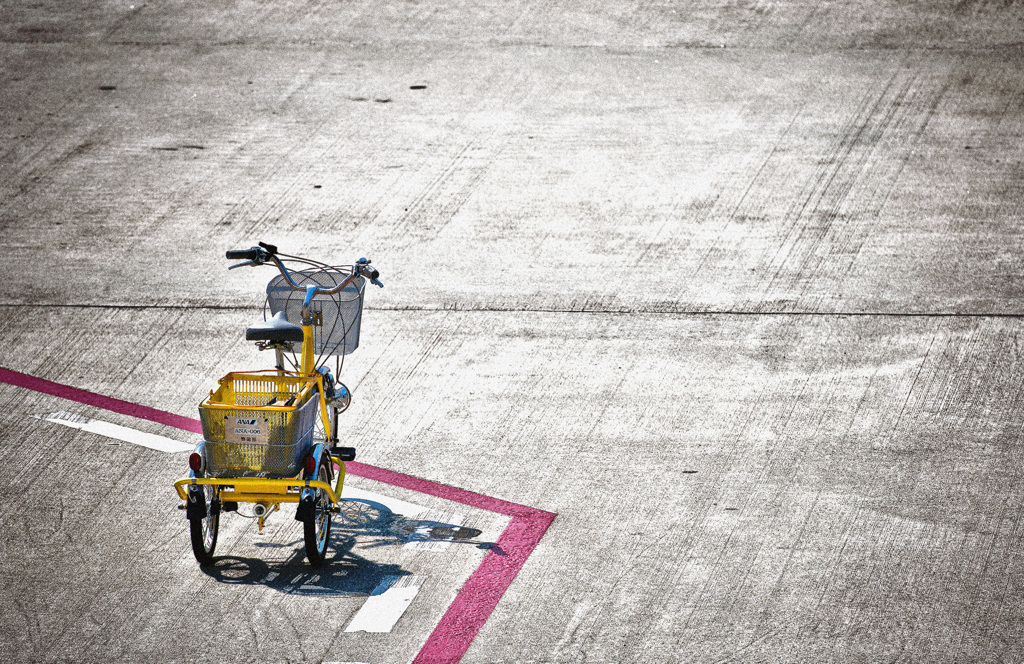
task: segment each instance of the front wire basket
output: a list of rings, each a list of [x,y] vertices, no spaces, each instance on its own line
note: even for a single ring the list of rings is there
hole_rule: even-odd
[[[344,288],[334,295],[316,294],[312,300],[314,353],[319,357],[348,355],[358,348],[366,279],[358,275]],[[298,324],[306,291],[293,289],[283,276],[279,275],[268,283],[265,313],[272,315],[285,310],[288,320]],[[329,290],[343,282],[351,276],[351,265],[342,267],[325,267],[292,272],[293,279],[298,286],[317,285]]]
[[[298,474],[304,457],[312,445],[314,425],[319,412],[319,401],[315,379],[307,375],[270,370],[255,372],[232,372],[220,380],[218,388],[199,407],[206,451],[207,477],[293,477]]]

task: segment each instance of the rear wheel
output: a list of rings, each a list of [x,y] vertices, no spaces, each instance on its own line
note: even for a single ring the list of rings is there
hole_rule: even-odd
[[[312,515],[303,521],[305,547],[307,558],[311,566],[318,567],[322,565],[325,560],[331,525],[331,504],[328,492],[321,488],[315,488],[314,511]],[[318,469],[316,479],[330,484],[330,473],[327,463],[322,462]]]
[[[201,565],[210,564],[213,560],[213,554],[216,546],[219,526],[219,504],[217,500],[217,488],[212,485],[202,485],[200,494],[205,503],[206,517],[199,519],[189,519],[191,544],[195,558]]]

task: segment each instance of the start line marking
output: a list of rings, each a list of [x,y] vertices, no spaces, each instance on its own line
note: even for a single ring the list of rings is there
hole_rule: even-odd
[[[556,517],[554,513],[380,467],[354,461],[346,463],[346,473],[510,517],[510,521],[494,545],[459,591],[413,660],[413,664],[457,664],[463,656]],[[13,386],[196,433],[202,434],[201,423],[195,419],[40,378],[0,366],[0,382]]]
[[[386,575],[377,585],[346,627],[345,632],[390,633],[420,590],[423,579],[415,576]],[[38,419],[63,425],[118,440],[165,452],[173,453],[191,450],[192,446],[161,436],[64,411],[32,416]],[[435,511],[422,506],[373,492],[343,485],[342,498],[382,505],[395,515],[409,518],[424,515],[434,515]],[[446,548],[449,542],[426,543],[413,541],[403,545],[407,548],[423,548],[436,552],[438,548],[430,548],[429,544],[440,544]],[[452,526],[461,525],[463,516],[457,515],[459,521]]]
[[[152,449],[169,453],[183,452],[192,450],[194,446],[162,436],[148,433],[101,420],[91,419],[64,411],[60,411],[44,415],[34,415],[35,418],[59,424]]]
[[[454,536],[454,531],[464,524],[466,516],[460,513],[436,510],[381,494],[361,489],[345,484],[342,489],[341,498],[345,500],[352,500],[381,505],[388,509],[393,515],[419,520],[419,525],[409,534],[411,540],[403,546],[408,549],[437,552],[447,550]],[[430,531],[436,524],[452,529],[452,536],[447,538],[435,538]]]
[[[344,632],[352,632],[389,633],[418,593],[422,584],[422,577],[389,575],[382,579],[347,626]]]

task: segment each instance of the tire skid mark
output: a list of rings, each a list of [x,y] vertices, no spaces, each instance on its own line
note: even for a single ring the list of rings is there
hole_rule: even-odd
[[[234,236],[247,238],[262,236],[262,229],[272,227],[275,233],[282,233],[308,221],[297,215],[289,224],[281,221],[288,219],[292,211],[300,206],[309,176],[307,168],[296,167],[295,161],[304,162],[307,155],[312,152],[318,152],[320,161],[341,138],[319,151],[312,150],[324,121],[307,131],[304,137],[296,141],[298,145],[281,153],[276,161],[277,167],[261,181],[269,183],[253,196],[248,196],[245,203],[233,209],[223,220],[231,223]],[[247,222],[238,230],[232,220],[244,214]],[[244,212],[257,208],[261,210],[258,214],[252,215]]]
[[[757,591],[756,582],[759,577],[757,573],[759,559],[764,557],[765,545],[761,545],[754,548],[753,554],[744,557],[738,562],[741,575],[738,581],[733,584],[731,596],[726,596],[726,602],[723,611],[726,615],[735,616],[741,615],[743,611],[743,606]],[[769,630],[764,630],[763,625],[759,623],[752,630],[754,637]],[[748,498],[741,507],[741,511],[745,511],[749,504],[751,499]],[[748,591],[747,584],[753,579],[754,584]],[[770,560],[765,562],[770,565]]]
[[[1015,386],[1012,397],[1006,401],[1008,409],[1014,412],[1016,404],[1020,404],[1024,398],[1024,380],[1020,375],[1022,371],[1021,363],[1023,358],[1019,355],[1017,335],[1015,332],[1012,336],[1006,334],[1007,344],[1012,351],[1012,361],[1007,363],[1010,367],[1007,376]],[[1016,428],[1014,440],[1021,440],[1024,436],[1024,418],[1016,418],[1020,423]],[[1005,458],[1007,454],[1005,443],[1000,450]],[[1008,416],[1006,420],[1015,421]]]
[[[824,619],[820,615],[827,605],[825,600],[831,588],[840,576],[840,570],[845,561],[844,554],[849,544],[851,533],[855,531],[854,526],[864,512],[858,505],[854,505],[852,509],[846,508],[841,510],[842,517],[838,524],[842,531],[840,547],[829,552],[830,562],[826,564],[825,572],[818,576],[817,583],[820,587],[812,612],[811,625],[811,631],[819,630]],[[841,454],[832,453],[826,471],[829,478],[835,478]],[[838,374],[831,384],[829,398],[838,392],[842,379]],[[815,434],[819,431],[824,420],[826,409],[822,409],[822,413],[816,425]],[[858,409],[866,397],[867,389],[864,389],[864,396],[859,400]],[[839,630],[835,626],[829,630],[835,634]],[[821,439],[815,435],[814,439]]]
[[[849,275],[864,244],[871,235],[871,225],[878,220],[885,201],[894,189],[910,154],[908,149],[896,163],[895,172],[891,172],[888,162],[877,166],[877,154],[884,145],[886,155],[892,152],[885,144],[891,135],[904,136],[903,126],[909,117],[909,113],[896,114],[899,108],[912,105],[907,99],[916,78],[896,96],[878,130],[878,137],[874,144],[859,157],[855,174],[840,184],[833,201],[827,202],[827,210],[824,214],[825,223],[814,250],[808,252],[809,256],[818,256],[811,274],[811,279],[817,276],[826,260],[817,249],[827,238],[838,250],[829,248],[828,257],[836,256],[846,258],[846,268],[840,272],[844,280]],[[846,213],[842,209],[850,207],[851,198],[854,203],[860,198],[862,211]],[[886,187],[885,195],[880,202],[877,197],[878,186]],[[799,293],[802,297],[807,291],[810,283],[806,283]],[[851,197],[855,190],[861,190],[860,196]],[[836,221],[846,221],[840,227],[836,229]],[[872,188],[872,180],[882,183]],[[831,177],[828,186],[832,185]]]
[[[951,84],[947,82],[928,100],[923,117],[919,118],[915,127],[909,133],[909,138],[899,152],[894,171],[880,181],[866,196],[868,203],[865,207],[864,219],[860,225],[860,232],[850,234],[848,242],[851,246],[847,253],[850,257],[845,268],[838,276],[839,283],[845,282],[852,273],[861,250],[871,234],[871,224],[880,219],[893,193],[899,191],[897,187],[908,164],[915,155],[917,147],[921,142],[939,106],[946,96]],[[903,131],[892,132],[902,136]],[[918,98],[916,93],[910,100]]]
[[[917,431],[921,416],[927,417],[929,399],[935,381],[956,380],[957,372],[951,372],[951,375],[936,369],[944,366],[947,353],[959,346],[959,338],[944,331],[940,332],[942,339],[941,350],[937,349],[936,355],[930,365],[928,364],[928,351],[919,368],[904,405],[904,411],[912,399],[916,406],[912,411],[913,415],[909,428]],[[926,365],[928,365],[928,369],[923,382],[919,379]],[[894,431],[900,426],[900,418],[897,419]]]
[[[839,602],[826,602],[827,598],[834,594],[836,586],[841,576],[841,566],[847,563],[847,550],[850,546],[850,537],[852,532],[862,532],[862,528],[857,527],[867,514],[866,510],[859,506],[855,506],[852,511],[852,515],[847,515],[841,522],[842,531],[839,540],[839,546],[835,548],[828,566],[820,578],[821,586],[811,618],[811,631],[824,631],[828,634],[835,636],[840,636],[839,622],[841,609],[847,604]]]
[[[456,153],[412,199],[397,220],[395,237],[402,238],[399,242],[407,245],[435,238],[439,235],[476,191],[478,184],[491,170],[507,142],[507,137],[502,141],[497,140],[500,130],[496,129],[466,141]],[[475,154],[484,150],[488,152],[481,154]]]
[[[462,165],[470,151],[478,144],[472,139],[465,142],[454,155],[426,184],[410,201],[406,209],[406,214],[402,214],[398,222],[398,228],[404,233],[417,225],[412,222],[417,216],[421,208],[437,198],[437,192],[452,175],[459,172]]]
[[[1007,363],[1004,359],[1007,335],[998,333],[994,335],[980,326],[966,330],[966,338],[961,332],[956,335],[956,345],[947,356],[945,352],[938,365],[947,370],[942,372],[945,377],[934,390],[928,388],[929,402],[923,408],[933,420],[944,414],[940,421],[942,434],[953,436],[970,419],[980,417],[998,427],[1003,418],[993,419],[987,411],[992,403],[1001,407],[999,394],[993,392],[996,388],[993,383],[975,379],[980,373],[986,376],[998,376]]]
[[[277,614],[283,617],[285,622],[290,629],[294,638],[292,639],[293,647],[298,649],[300,654],[299,661],[303,662],[310,661],[305,649],[306,635],[309,628],[301,627],[296,624],[295,618],[289,613],[288,608],[283,601],[284,593],[271,606]],[[278,625],[281,621],[273,621]]]
[[[755,633],[747,642],[724,657],[715,661],[716,664],[725,664],[732,662],[740,661],[741,656],[748,650],[759,643],[763,642],[772,637],[777,635],[782,632],[782,627],[778,627]]]
[[[757,393],[746,413],[740,417],[734,433],[729,436],[738,440],[744,440],[757,441],[757,436],[748,433],[754,423],[758,422],[760,418],[767,417],[766,413],[768,409],[761,406],[767,400],[768,389],[765,384]],[[750,448],[739,445],[732,445],[727,463],[721,464],[722,471],[713,478],[717,489],[716,495],[721,503],[721,496],[727,495],[732,485],[730,477],[734,475],[736,469],[742,467],[742,461],[750,457]]]
[[[689,607],[690,609],[679,631],[684,633],[691,628],[691,623],[696,615],[706,608],[711,600],[709,597],[711,588],[718,585],[721,572],[722,559],[731,542],[734,533],[730,532],[721,546],[716,546],[714,559],[709,563],[709,570],[702,582],[696,595]]]
[[[965,661],[972,658],[966,653],[968,642],[967,636],[975,636],[978,624],[985,624],[983,620],[979,620],[978,614],[985,611],[985,607],[979,606],[982,600],[983,583],[975,583],[967,602],[966,611],[958,644],[958,660]],[[995,527],[991,535],[984,555],[979,573],[979,581],[983,581],[993,563],[993,557],[998,544],[1000,544],[1000,536],[1003,524],[1006,520],[1007,502],[1004,499],[1002,507],[999,511]],[[1004,564],[1009,564],[1008,557],[1003,555]]]
[[[177,338],[179,330],[183,325],[187,315],[185,311],[181,311],[170,317],[168,323],[147,331],[153,335],[151,343],[142,343],[142,339],[138,340],[137,347],[145,349],[139,358],[130,365],[134,368],[125,374],[121,381],[115,385],[116,391],[129,391],[119,389],[129,385],[130,380],[139,368],[146,365],[149,358],[160,351],[164,346],[164,340]]]
[[[852,190],[870,156],[896,116],[902,102],[915,82],[915,77],[909,79],[896,91],[894,101],[887,100],[901,73],[896,72],[890,78],[878,96],[869,96],[840,137],[832,156],[820,166],[808,192],[800,197],[800,208],[791,213],[790,231],[780,250],[789,245],[781,261],[774,267],[773,276],[764,291],[767,295],[774,287],[789,263],[806,264],[816,253],[838,217],[839,210]],[[796,296],[802,296],[812,279],[806,279],[804,287]],[[812,212],[818,219],[807,219]]]
[[[388,423],[394,420],[401,420],[408,417],[408,413],[404,412],[393,417],[390,414],[403,403],[416,402],[428,412],[433,404],[422,399],[416,400],[411,398],[409,390],[417,371],[423,363],[437,351],[445,346],[452,338],[451,329],[453,322],[450,313],[446,313],[437,324],[437,330],[418,354],[414,363],[403,370],[390,372],[393,377],[383,392],[390,396],[379,401],[366,418],[366,428],[372,431],[388,430]],[[411,429],[407,436],[418,435],[418,431]],[[401,358],[396,358],[396,363]]]
[[[912,381],[900,410],[890,432],[889,441],[891,447],[894,437],[898,434],[900,425],[909,403],[914,394],[914,390],[927,361],[939,333],[936,333],[931,336],[927,347]]]
[[[818,361],[806,370],[798,392],[779,427],[779,435],[783,437],[797,437],[802,438],[808,434],[799,433],[806,429],[805,415],[801,412],[795,421],[797,408],[806,408],[805,395],[809,393],[818,397],[814,402],[821,401],[825,403],[809,437],[814,438],[821,429],[828,411],[827,407],[834,397],[843,381],[844,373],[841,368],[831,376],[825,386],[821,386],[819,377],[822,362]],[[797,445],[787,454],[785,450],[772,455],[768,461],[762,468],[756,481],[756,486],[771,486],[773,477],[790,472],[790,468],[800,468],[800,457],[805,453],[801,446]],[[802,533],[816,511],[815,506],[821,494],[820,490],[814,500],[803,525],[790,545],[790,555],[784,565],[775,588],[781,583],[792,556],[792,551],[797,548]],[[760,612],[756,632],[765,631],[766,612]],[[836,461],[830,461],[823,470],[825,476],[834,476]],[[828,347],[834,336],[834,329],[829,326],[823,345]],[[798,433],[790,434],[791,426],[793,422]],[[775,602],[764,602],[769,605]]]
[[[1022,517],[1024,513],[1024,500],[1020,500],[1016,506],[1012,509],[1013,517],[1013,521],[1007,539],[1011,542],[1019,542],[1024,532],[1021,527]],[[1003,577],[1005,580],[1003,584],[1003,590],[998,607],[999,610],[996,619],[998,620],[1002,618],[1008,603],[1007,598],[1014,597],[1010,587],[1013,582],[1013,575],[1009,572],[1004,572]],[[1015,561],[1013,556],[1007,555],[1004,559],[1006,569],[1016,564],[1019,565],[1020,555],[1018,554]],[[1002,645],[1003,649],[1007,649],[1008,645],[1005,641]],[[1002,654],[996,656],[1002,657]]]
[[[66,153],[70,146],[91,142],[96,133],[94,129],[82,128],[77,125],[60,127],[61,132],[53,130],[48,121],[39,121],[27,135],[32,141],[30,145],[14,143],[4,151],[0,163],[0,172],[8,170],[12,173],[4,176],[0,181],[12,181],[16,179],[13,174],[41,174],[48,170],[47,166],[54,158],[59,160],[61,155]],[[71,104],[74,96],[69,95],[51,110],[54,116],[63,117]],[[47,158],[46,154],[55,151],[58,156]],[[84,87],[74,92],[79,93],[83,91]],[[17,158],[14,154],[22,154],[21,158]]]
[[[105,29],[103,34],[98,40],[102,43],[117,43],[115,36],[119,32],[135,19],[147,6],[141,2],[137,5],[131,5],[127,11],[122,10],[121,15],[112,22],[110,26]]]
[[[731,446],[732,451],[727,462],[720,464],[722,472],[712,480],[716,486],[717,504],[707,503],[706,509],[697,522],[699,530],[685,555],[686,562],[681,567],[674,583],[677,587],[690,571],[691,563],[703,559],[694,557],[696,547],[706,548],[709,541],[718,541],[719,534],[712,529],[720,518],[727,499],[737,492],[733,489],[743,480],[745,461],[758,455],[751,454],[751,447],[757,443],[758,437],[748,433],[751,427],[766,415],[768,410],[760,406],[767,393],[767,386],[763,386],[747,411],[738,422],[736,433],[731,437],[752,442],[749,446],[737,445]],[[726,553],[736,530],[732,527],[720,547],[716,545],[714,560],[709,563],[707,571],[694,599],[687,604],[688,611],[680,631],[685,632],[690,629],[695,615],[711,600],[708,596],[712,587],[716,587],[725,571]]]
[[[724,214],[722,226],[717,236],[721,237],[727,227],[739,218],[741,209],[755,186],[761,186],[768,183],[774,172],[766,170],[773,161],[803,112],[804,106],[797,109],[773,144],[771,149],[761,163],[754,174],[748,181],[737,201],[729,206],[729,211]],[[713,253],[717,250],[717,242],[712,242],[699,259],[693,273],[697,275],[704,267]]]
[[[368,177],[359,179],[358,187],[347,189],[347,203],[333,214],[328,214],[325,231],[352,232],[360,230],[364,225],[375,229],[379,224],[390,225],[390,221],[384,216],[392,214],[394,202],[403,198],[402,184],[413,173],[418,173],[430,168],[424,164],[431,157],[427,151],[402,153],[402,168],[380,170],[378,161],[366,155],[361,162],[358,170],[364,174],[373,173],[377,178],[371,182]],[[359,244],[357,235],[352,244]]]
[[[34,192],[41,186],[52,180],[58,171],[64,166],[84,155],[96,145],[97,130],[87,130],[83,132],[73,132],[68,141],[61,141],[58,134],[51,140],[44,141],[14,172],[10,177],[11,182],[17,182],[13,187],[13,193],[0,200],[0,221],[20,202],[21,198]]]
[[[819,195],[819,186],[828,174],[829,166],[835,167],[843,162],[843,153],[852,148],[852,140],[864,129],[865,121],[861,121],[860,117],[870,117],[877,106],[886,95],[898,76],[895,72],[883,88],[880,96],[866,96],[857,110],[849,119],[839,134],[839,139],[830,157],[820,161],[814,175],[803,183],[799,194],[794,197],[793,202],[785,215],[787,221],[785,234],[783,239],[769,263],[769,268],[772,273],[771,279],[765,287],[761,289],[766,295],[771,291],[795,243],[791,238],[798,232],[799,223],[811,201]]]
[[[770,262],[772,278],[761,289],[768,295],[787,274],[799,275],[797,299],[805,299],[816,283],[814,278],[822,268],[834,264],[838,255],[846,265],[832,267],[842,281],[850,274],[862,247],[870,235],[870,225],[880,214],[949,87],[945,84],[935,93],[930,93],[923,114],[913,115],[920,95],[919,74],[912,75],[897,87],[901,73],[896,71],[878,97],[868,97],[841,134],[834,156],[820,163],[817,175],[807,183],[811,185],[797,200],[803,201],[799,208],[794,207],[786,214],[790,221],[785,239]],[[863,190],[864,212],[857,211],[846,221],[842,210],[855,188]],[[876,156],[882,146],[905,135],[897,160],[879,162]],[[784,271],[785,265],[795,261],[808,264],[811,270]],[[813,212],[819,224],[809,226],[799,222]],[[827,238],[831,238],[826,253],[821,250]],[[916,126],[908,131],[903,128],[913,120]],[[871,179],[881,183],[871,188]],[[820,308],[820,297],[813,307]],[[850,177],[840,176],[851,171]],[[836,221],[846,222],[836,226]]]
[[[979,326],[969,331],[966,344],[957,337],[955,347],[951,336],[948,345],[952,352],[949,360],[939,364],[953,367],[954,371],[942,372],[946,377],[939,386],[939,394],[931,400],[938,403],[928,411],[938,413],[949,413],[950,418],[944,418],[943,427],[947,431],[962,424],[975,406],[963,397],[971,395],[973,383],[972,379],[976,372],[979,358],[983,357],[987,348],[978,348],[985,336],[984,330]],[[956,410],[961,410],[956,422],[951,421],[957,414]],[[958,370],[966,364],[966,371]],[[930,384],[926,394],[931,392]],[[945,360],[945,352],[942,359]]]
[[[351,140],[351,135],[355,130],[351,125],[343,124],[347,131],[337,131],[338,117],[331,116],[314,123],[305,123],[295,120],[274,127],[274,134],[256,136],[254,127],[250,142],[257,140],[267,144],[268,150],[259,150],[262,158],[258,165],[259,173],[258,181],[265,183],[238,204],[230,208],[219,220],[220,224],[230,226],[233,237],[253,237],[260,234],[260,229],[273,225],[277,233],[285,229],[278,222],[304,198],[312,164],[314,168],[330,161],[325,159]],[[268,156],[267,151],[274,148],[276,142],[284,142],[287,136],[296,132],[301,135],[288,141],[288,149],[275,149]],[[311,85],[317,76],[313,71],[306,79],[305,86]],[[255,164],[247,156],[243,165],[250,170]],[[289,224],[286,228],[292,228],[306,219]],[[320,138],[327,135],[332,136],[331,140],[324,142]],[[286,96],[282,104],[291,99],[294,94]]]

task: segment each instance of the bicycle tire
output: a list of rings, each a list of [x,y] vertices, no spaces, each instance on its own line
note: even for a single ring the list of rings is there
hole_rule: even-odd
[[[201,566],[213,562],[213,555],[216,548],[219,526],[220,513],[213,514],[212,506],[217,493],[215,487],[211,485],[204,485],[202,489],[206,510],[206,517],[199,519],[190,519],[190,537],[193,554]]]
[[[325,561],[332,519],[330,498],[326,491],[318,488],[315,492],[314,513],[303,522],[305,549],[308,562],[313,567],[320,567]],[[330,483],[330,470],[327,463],[321,462],[316,476],[317,480]]]

